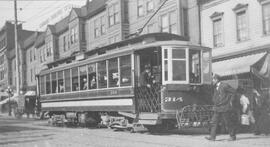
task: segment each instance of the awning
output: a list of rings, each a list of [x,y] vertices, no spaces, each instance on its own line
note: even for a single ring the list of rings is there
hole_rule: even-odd
[[[36,92],[34,91],[28,91],[23,95],[28,96],[36,96]]]
[[[214,62],[212,65],[213,73],[218,74],[222,76],[226,76],[233,75],[250,72],[251,70],[251,65],[255,64],[257,62],[268,53],[262,52],[264,53],[254,54],[237,58],[229,59],[230,60],[225,60],[217,62]]]
[[[259,61],[258,61],[252,65],[251,66],[251,71],[256,75],[262,78],[264,78],[269,80],[270,78],[270,53],[265,54]]]

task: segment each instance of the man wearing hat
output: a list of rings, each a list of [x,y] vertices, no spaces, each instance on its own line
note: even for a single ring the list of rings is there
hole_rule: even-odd
[[[220,76],[216,74],[213,77],[214,93],[213,98],[214,108],[213,106],[214,112],[211,122],[211,127],[210,136],[208,137],[204,137],[208,140],[215,141],[216,137],[216,132],[218,125],[222,119],[222,122],[223,120],[225,124],[228,129],[229,135],[230,135],[230,139],[228,140],[232,141],[236,140],[236,126],[235,122],[234,112],[232,106],[233,105],[232,103],[234,99],[235,94],[235,90],[229,85],[226,83],[220,82]]]

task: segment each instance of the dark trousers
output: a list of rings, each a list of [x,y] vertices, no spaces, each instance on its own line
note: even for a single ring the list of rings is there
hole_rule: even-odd
[[[220,122],[223,121],[225,125],[228,130],[229,134],[231,138],[236,138],[236,124],[237,126],[236,122],[237,118],[235,117],[237,117],[235,113],[230,111],[228,112],[215,112],[213,116],[212,115],[211,126],[210,134],[211,138],[215,139],[216,138],[216,134],[217,128]]]

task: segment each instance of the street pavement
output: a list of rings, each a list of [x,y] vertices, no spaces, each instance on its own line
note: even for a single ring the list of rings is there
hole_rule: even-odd
[[[71,128],[63,127],[55,127],[49,126],[46,120],[26,119],[28,118],[16,119],[0,113],[0,146],[7,147],[78,147],[218,147],[270,147],[270,136],[255,136],[252,134],[237,134],[237,141],[227,141],[229,135],[220,135],[217,137],[217,141],[208,141],[203,138],[208,135],[200,131],[188,130],[171,133],[151,134],[147,132],[143,133],[130,133],[126,131],[114,131],[110,129],[102,128],[83,128],[75,127]]]

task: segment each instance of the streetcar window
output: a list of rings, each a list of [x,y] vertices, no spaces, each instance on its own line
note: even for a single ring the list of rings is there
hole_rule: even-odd
[[[58,93],[63,93],[65,91],[64,88],[64,82],[63,75],[63,71],[59,71],[58,74]]]
[[[210,70],[211,56],[209,55],[211,55],[210,51],[203,51],[202,60],[202,70],[203,76],[202,74],[203,78],[203,82],[206,83],[210,84],[212,80],[211,79],[211,74],[212,74]]]
[[[53,72],[52,75],[52,93],[56,93],[57,91],[57,78],[56,80],[57,76],[56,78],[56,72]]]
[[[164,60],[164,72],[165,76],[164,74],[165,78],[165,81],[168,81],[168,60]]]
[[[51,92],[51,84],[50,81],[51,83],[50,74],[47,74],[46,77],[46,94],[50,94]]]
[[[112,58],[114,59],[109,59],[108,62],[109,65],[108,66],[109,82],[109,87],[118,87],[120,83],[119,84],[119,79],[118,64],[118,58]]]
[[[168,81],[168,49],[164,49],[164,75],[165,79],[163,80]]]
[[[125,56],[120,57],[120,78],[121,76],[120,80],[121,78],[120,85],[123,86],[130,86],[131,84],[131,56],[129,55]]]
[[[201,81],[201,59],[200,61],[201,57],[201,51],[199,50],[194,50],[190,49],[189,52],[189,66],[190,82],[193,83],[200,83]]]
[[[65,92],[70,92],[71,90],[71,81],[70,77],[71,79],[70,73],[70,69],[66,69],[64,72],[65,82],[64,81],[65,85]]]
[[[172,70],[173,68],[172,75],[173,81],[185,81],[186,79],[186,65],[185,54],[185,50],[175,49],[173,49],[172,52]]]
[[[97,84],[96,81],[96,64],[92,64],[88,65],[88,83],[89,85],[88,84],[89,89],[96,89]]]
[[[85,65],[86,66],[82,66],[79,68],[80,72],[80,90],[87,90],[88,88],[87,72],[87,66]]]
[[[40,93],[41,95],[45,94],[45,76],[43,75],[41,76],[40,77]]]
[[[102,62],[98,62],[98,88],[107,88],[107,72],[106,61],[100,61]]]
[[[72,68],[72,91],[78,91],[79,90],[79,86],[78,73],[78,67],[74,67],[76,68]]]

